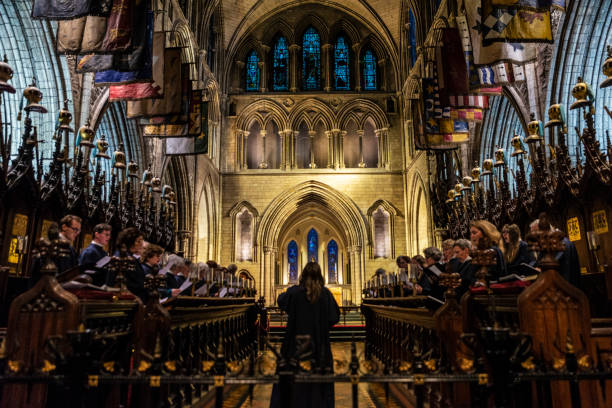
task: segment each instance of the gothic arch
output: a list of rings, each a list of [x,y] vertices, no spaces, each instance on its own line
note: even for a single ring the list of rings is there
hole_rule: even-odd
[[[245,62],[248,54],[253,50],[255,50],[257,54],[261,61],[265,54],[262,46],[262,42],[251,36],[250,35],[241,45],[237,51],[235,55],[234,61],[240,61]]]
[[[369,258],[373,260],[374,256],[375,236],[374,213],[381,207],[389,214],[390,254],[391,259],[396,257],[395,245],[396,240],[395,231],[396,217],[403,217],[399,209],[389,202],[380,198],[370,206],[367,211],[367,215],[369,227]]]
[[[269,22],[267,30],[263,33],[261,41],[264,44],[269,44],[272,48],[273,44],[273,41],[280,36],[284,36],[286,38],[289,45],[297,43],[296,42],[295,32],[292,26],[283,18],[278,15]]]
[[[328,128],[328,130],[335,129],[336,127],[335,115],[328,105],[322,101],[314,98],[310,98],[301,102],[294,107],[290,113],[288,119],[288,124],[291,129],[297,130],[302,120],[305,120],[308,125],[310,130],[314,130],[314,125],[320,120],[322,120]]]
[[[352,274],[354,278],[352,282],[353,301],[357,303],[361,297],[361,282],[365,275],[363,250],[368,238],[367,228],[364,218],[356,204],[345,194],[321,182],[310,180],[297,185],[285,191],[272,200],[263,213],[256,234],[256,243],[264,257],[260,277],[260,292],[270,300],[272,296],[272,287],[271,280],[275,255],[278,250],[277,245],[282,231],[287,219],[304,205],[313,204],[330,210],[335,216],[346,236],[351,254]]]
[[[429,201],[429,196],[428,191],[421,175],[417,170],[412,174],[412,178],[408,192],[409,199],[407,208],[406,221],[410,227],[409,231],[408,242],[412,243],[412,248],[409,249],[413,255],[416,255],[432,242],[431,231],[431,220],[432,216]],[[424,209],[427,214],[420,214]]]
[[[359,129],[363,129],[363,126],[368,118],[372,118],[377,130],[378,129],[389,128],[389,124],[386,115],[380,107],[374,102],[370,100],[361,98],[353,100],[342,106],[337,115],[337,122],[340,129],[344,129],[350,118],[353,118]],[[357,114],[360,112],[364,113],[361,115]]]
[[[359,44],[361,37],[357,28],[351,22],[344,18],[342,18],[333,24],[330,29],[329,34],[329,38],[331,43],[335,42],[336,37],[344,33],[352,46]]]
[[[262,126],[266,124],[269,120],[274,119],[279,129],[279,130],[286,129],[289,121],[284,109],[278,102],[268,99],[254,101],[243,109],[241,111],[236,121],[236,128],[242,130],[248,130],[252,122],[252,118],[257,117]],[[262,106],[265,106],[266,111],[262,111]]]
[[[301,18],[299,23],[295,26],[294,30],[296,42],[301,45],[302,37],[307,28],[311,26],[316,30],[319,35],[321,41],[321,45],[329,43],[329,28],[323,18],[315,14],[307,14]]]

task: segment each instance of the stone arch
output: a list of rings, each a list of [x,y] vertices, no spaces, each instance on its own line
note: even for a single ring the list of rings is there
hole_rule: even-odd
[[[285,129],[289,121],[286,113],[283,107],[276,101],[267,99],[254,101],[243,109],[241,111],[236,121],[236,128],[242,130],[248,130],[252,122],[252,118],[257,118],[257,119],[263,127],[269,120],[274,119],[279,129]]]
[[[236,61],[240,61],[245,62],[248,55],[252,50],[255,50],[261,62],[265,54],[261,42],[255,38],[250,35],[241,45],[236,52],[234,59]]]
[[[334,129],[337,127],[334,113],[327,104],[320,100],[314,98],[310,98],[301,102],[294,107],[290,113],[288,119],[288,124],[291,129],[297,129],[303,119],[308,124],[310,130],[314,130],[314,126],[318,121],[322,120],[328,128],[328,130]]]
[[[198,77],[196,62],[196,55],[198,55],[198,47],[187,22],[182,19],[174,21],[171,36],[171,41],[174,46],[181,46],[181,63],[189,65],[189,74],[191,80],[196,80]]]
[[[289,45],[296,43],[296,39],[294,30],[288,22],[283,18],[278,16],[272,20],[268,26],[268,29],[264,32],[261,40],[263,44],[269,45],[272,49],[274,40],[280,36],[284,36],[286,38]]]
[[[369,250],[369,255],[370,259],[374,259],[375,231],[374,219],[373,214],[381,207],[389,214],[390,252],[390,257],[394,259],[396,255],[395,246],[395,231],[396,217],[403,217],[400,210],[391,203],[383,199],[379,199],[370,206],[367,211],[367,215],[369,227],[369,240],[368,244]]]
[[[264,261],[260,272],[260,292],[270,300],[272,299],[272,283],[274,259],[279,248],[277,247],[280,234],[287,219],[301,207],[305,205],[312,204],[325,208],[332,212],[346,234],[347,242],[351,252],[352,274],[355,278],[352,282],[352,299],[357,302],[361,297],[361,283],[364,276],[364,264],[363,249],[368,240],[368,234],[365,220],[356,204],[346,195],[326,184],[314,180],[310,180],[297,185],[274,198],[263,213],[256,234],[256,243],[263,254]]]
[[[372,119],[377,129],[389,128],[390,126],[385,113],[376,103],[370,100],[359,98],[361,99],[356,99],[342,106],[337,115],[337,121],[340,129],[344,129],[350,118],[353,118],[359,129],[363,129],[363,126],[368,118]]]
[[[344,18],[342,18],[333,24],[330,29],[329,34],[329,39],[332,45],[338,35],[345,34],[351,45],[356,45],[360,43],[361,37],[358,30],[353,23]]]
[[[413,247],[409,249],[413,255],[420,253],[424,248],[430,245],[433,240],[431,234],[431,221],[432,217],[431,210],[429,203],[429,193],[425,186],[426,186],[420,173],[418,171],[413,173],[408,194],[409,198],[406,217],[407,225],[410,225],[409,234],[409,241]],[[426,210],[426,214],[421,214],[422,210]]]
[[[251,262],[257,262],[257,257],[256,244],[254,235],[257,230],[260,216],[258,211],[252,204],[245,200],[237,203],[228,211],[227,217],[230,217],[232,226],[232,243],[235,243],[231,247],[231,257],[230,255],[231,262],[235,262],[237,259],[236,248],[235,244],[238,236],[238,232],[236,228],[236,217],[245,209],[253,216],[253,223],[251,228],[253,232],[252,241],[252,258]]]
[[[325,44],[329,42],[329,28],[323,18],[315,14],[309,14],[302,17],[299,23],[294,27],[295,39],[297,44],[301,45],[302,37],[307,28],[311,26],[316,30],[319,35],[321,41],[321,45]]]

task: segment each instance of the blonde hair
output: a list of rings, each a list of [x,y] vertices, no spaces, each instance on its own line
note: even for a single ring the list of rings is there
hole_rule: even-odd
[[[511,263],[517,255],[521,238],[520,233],[519,227],[515,224],[508,225],[504,225],[502,229],[502,233],[507,232],[509,235],[509,243],[504,243],[506,246],[505,258],[507,263]]]
[[[505,246],[501,234],[497,229],[494,224],[488,221],[484,220],[477,220],[471,222],[470,226],[478,229],[482,232],[484,241],[484,247],[488,248],[492,246],[497,246],[505,255]],[[481,247],[480,242],[478,247]]]

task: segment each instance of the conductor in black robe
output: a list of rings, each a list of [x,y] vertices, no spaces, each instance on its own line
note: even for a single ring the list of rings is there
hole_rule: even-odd
[[[330,328],[339,321],[340,315],[339,307],[331,293],[324,285],[324,281],[320,267],[316,262],[308,262],[304,268],[300,277],[299,284],[290,288],[278,297],[278,306],[289,315],[286,331],[281,350],[284,363],[282,370],[293,369],[297,367],[300,360],[311,360],[313,373],[333,373],[333,363],[329,335]],[[323,408],[334,407],[334,383],[309,383],[299,384],[292,384],[292,400],[289,406],[280,400],[280,386],[274,385],[270,406],[274,408],[288,406],[294,407]]]

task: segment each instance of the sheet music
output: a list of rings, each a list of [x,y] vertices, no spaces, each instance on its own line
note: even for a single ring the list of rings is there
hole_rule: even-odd
[[[105,256],[98,261],[95,266],[98,268],[102,268],[108,264],[110,262],[111,258],[110,256]]]
[[[159,275],[165,275],[169,272],[171,268],[174,264],[174,262],[169,262],[165,267],[158,272]]]
[[[187,279],[183,283],[179,288],[180,293],[181,292],[188,288],[192,285],[192,282]]]

